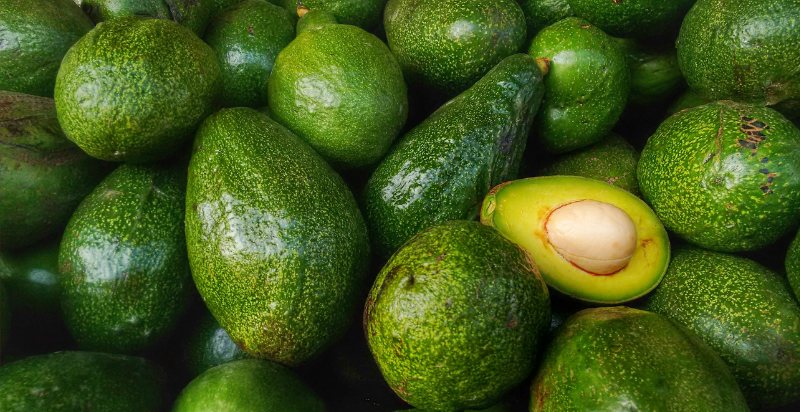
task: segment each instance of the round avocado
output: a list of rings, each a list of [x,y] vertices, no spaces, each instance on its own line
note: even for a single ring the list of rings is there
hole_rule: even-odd
[[[297,8],[299,3],[311,10],[315,10],[326,11],[334,15],[337,21],[344,24],[357,26],[366,30],[371,30],[377,26],[380,22],[386,0],[303,0],[299,2],[296,0],[273,0],[277,3],[282,2],[287,11],[294,14]]]
[[[549,176],[524,179],[508,182],[495,187],[484,200],[481,215],[481,222],[495,228],[507,238],[527,251],[537,265],[548,285],[565,294],[584,301],[606,304],[622,303],[641,297],[657,286],[666,271],[670,253],[668,235],[653,211],[639,198],[627,191],[601,181],[575,176]]]
[[[542,29],[563,19],[574,15],[570,7],[568,0],[518,0],[524,14],[527,24],[527,33],[528,37],[533,37]]]
[[[73,46],[65,56],[57,75],[55,97],[58,120],[66,136],[91,156],[105,160],[135,162],[151,161],[168,156],[189,137],[200,120],[210,112],[220,85],[220,69],[212,49],[187,29],[169,20],[128,17],[101,23]]]
[[[667,228],[689,242],[708,249],[727,252],[755,250],[770,245],[800,223],[800,216],[796,212],[800,207],[800,130],[773,109],[725,101],[720,101],[678,112],[661,124],[655,134],[649,138],[642,152],[637,171],[640,191]]]
[[[615,38],[623,50],[627,58],[631,76],[631,86],[629,100],[632,104],[644,105],[660,103],[671,98],[685,87],[683,77],[678,64],[677,55],[673,47],[654,46],[630,39]]]
[[[190,376],[195,377],[215,366],[249,357],[249,355],[236,345],[225,330],[219,324],[210,313],[204,312],[192,333],[187,338],[184,353],[186,366]]]
[[[575,15],[585,19],[610,35],[628,37],[646,37],[661,36],[666,33],[670,33],[680,25],[681,19],[696,0],[568,0],[571,8]]]
[[[798,234],[790,244],[785,260],[785,269],[789,283],[792,288],[796,298],[797,298],[800,303],[800,231]]]

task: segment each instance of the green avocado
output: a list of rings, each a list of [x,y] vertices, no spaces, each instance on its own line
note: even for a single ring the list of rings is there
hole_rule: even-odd
[[[675,100],[670,106],[667,111],[667,115],[672,115],[682,110],[704,105],[713,102],[713,100],[705,97],[692,89],[688,89],[675,99]]]
[[[384,25],[389,46],[397,58],[409,82],[425,88],[430,88],[444,95],[453,96],[467,89],[504,58],[522,50],[526,37],[526,23],[524,14],[516,0],[388,0],[384,15]]]
[[[282,3],[285,8],[291,13],[295,13],[299,3],[311,10],[318,10],[328,12],[335,16],[337,21],[344,24],[357,26],[366,30],[371,30],[377,26],[380,22],[386,0],[303,0],[299,2],[296,0],[273,0],[277,3]]]
[[[60,231],[80,202],[108,172],[108,165],[91,158],[64,137],[57,121],[54,100],[47,98],[10,92],[0,91],[0,250],[21,249]]]
[[[635,37],[652,37],[663,36],[674,31],[680,24],[682,18],[694,3],[694,0],[567,0],[574,14],[590,22],[607,33],[614,36]]]
[[[186,239],[192,272],[197,288],[210,311],[238,346],[253,356],[271,359],[289,365],[299,364],[317,355],[343,334],[357,305],[369,259],[369,245],[366,226],[351,192],[344,182],[309,145],[262,113],[246,108],[222,109],[206,119],[198,132],[190,165],[186,201]]]
[[[299,16],[296,26],[296,31],[298,34],[304,32],[302,31],[317,29],[329,24],[337,24],[338,22],[333,14],[326,11],[317,9],[313,10],[298,8],[297,12]]]
[[[670,99],[685,86],[682,74],[679,67],[676,52],[673,47],[654,46],[630,39],[615,38],[626,54],[631,76],[631,85],[629,102],[633,104],[644,105],[660,103]]]
[[[785,268],[787,275],[788,281],[799,303],[800,301],[800,231],[799,233],[790,244],[785,260]]]
[[[81,348],[123,353],[140,351],[151,347],[173,329],[189,302],[191,286],[184,232],[185,172],[178,166],[173,167],[122,165],[111,174],[83,201],[70,220],[62,238],[59,254],[59,268],[62,275],[62,305],[65,322]]]
[[[0,257],[0,278],[6,285],[13,311],[25,317],[32,315],[38,315],[61,320],[60,309],[61,277],[58,268],[59,241],[52,240],[47,242],[38,244],[25,250]]]
[[[364,312],[364,328],[370,349],[386,381],[399,397],[415,407],[438,411],[458,411],[488,407],[496,403],[511,389],[526,379],[533,369],[538,347],[542,343],[550,323],[550,301],[548,291],[534,264],[525,253],[492,229],[473,221],[450,221],[427,229],[409,240],[383,267],[371,289]]]
[[[664,122],[647,142],[642,152],[637,172],[640,191],[669,230],[690,242],[707,249],[728,252],[755,250],[771,244],[794,228],[800,220],[796,211],[800,209],[800,130],[773,109],[725,101],[720,101],[678,112]]]
[[[753,410],[758,410],[785,405],[800,400],[800,309],[782,277],[757,263],[741,257],[687,247],[677,249],[663,281],[646,302],[645,308],[661,314],[692,330],[713,349],[730,367]]]
[[[288,368],[266,360],[246,359],[227,363],[211,368],[190,382],[177,398],[172,411],[177,412],[232,411],[241,412],[282,411],[322,412],[326,410],[324,402]]]
[[[101,23],[73,46],[65,56],[57,76],[55,97],[59,123],[68,137],[90,155],[104,160],[142,162],[163,158],[175,151],[194,130],[197,125],[210,111],[220,85],[220,69],[212,49],[186,28],[168,20],[127,17]]]
[[[335,167],[345,169],[370,165],[381,159],[404,125],[408,114],[407,90],[400,67],[388,47],[375,36],[357,27],[343,24],[329,24],[314,30],[304,30],[278,55],[268,82],[268,102],[273,118],[297,134]]]
[[[560,21],[540,31],[531,44],[529,53],[549,69],[545,79],[545,94],[542,106],[533,127],[535,141],[549,152],[562,153],[590,145],[599,141],[609,133],[621,115],[627,103],[630,87],[630,75],[626,57],[615,40],[584,20],[572,17]]]
[[[365,206],[372,241],[381,257],[387,258],[407,240],[420,231],[432,225],[455,219],[473,219],[477,216],[482,199],[493,186],[516,177],[531,125],[543,95],[542,75],[533,58],[524,54],[518,54],[506,58],[469,89],[447,103],[403,137],[399,143],[374,171],[364,190]]]
[[[205,312],[191,333],[186,341],[184,352],[187,369],[190,375],[194,378],[212,367],[236,360],[245,359],[249,357],[246,353],[233,342],[229,335],[209,313]]]
[[[574,15],[570,7],[568,0],[518,0],[526,19],[527,25],[527,35],[532,38],[542,29],[563,19]]]
[[[164,19],[170,19],[190,29],[199,36],[203,35],[207,25],[215,10],[214,0],[81,0],[81,8],[97,23],[123,17],[137,16]]]
[[[8,335],[10,319],[10,306],[7,292],[3,282],[0,282],[0,362],[2,362],[2,356],[5,352],[4,351],[5,343],[8,339]],[[3,265],[2,256],[0,256],[0,265]],[[3,267],[0,267],[0,274],[2,274]]]
[[[29,357],[0,367],[0,410],[7,412],[22,412],[37,411],[60,412],[88,411],[97,412],[154,412],[162,410],[163,388],[166,380],[164,372],[156,365],[142,358],[91,352],[58,352],[50,354]]]
[[[63,57],[69,48],[93,27],[92,23],[72,0],[3,0],[0,4],[0,90],[12,91],[52,98],[56,75]]]
[[[591,411],[595,412],[638,411],[691,411],[720,412],[749,411],[747,404],[732,374],[720,357],[688,330],[657,314],[627,307],[608,307],[582,310],[568,319],[549,346],[531,388],[530,412]]]

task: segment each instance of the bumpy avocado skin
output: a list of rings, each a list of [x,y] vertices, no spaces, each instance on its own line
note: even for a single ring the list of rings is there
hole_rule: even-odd
[[[47,97],[52,97],[57,72],[62,59],[69,48],[93,27],[92,23],[72,0],[4,0],[0,5],[0,90],[11,91]]]
[[[384,23],[389,46],[398,59],[409,82],[434,90],[448,96],[453,96],[467,89],[504,58],[522,50],[526,37],[526,25],[524,13],[515,0],[388,0],[384,14]]]
[[[337,21],[341,23],[360,27],[366,30],[370,30],[376,27],[380,22],[386,0],[303,0],[302,5],[312,10],[326,11],[334,15]],[[287,10],[291,13],[295,13],[298,5],[297,0],[274,0],[275,3],[282,3]]]
[[[163,388],[166,378],[160,367],[142,358],[93,352],[59,352],[50,354],[30,357],[0,367],[0,410],[11,412],[44,411],[63,412],[83,411],[110,412],[154,412],[162,410]]]
[[[655,313],[620,306],[583,310],[570,317],[560,329],[544,355],[544,360],[532,384],[530,411],[535,412],[640,410],[645,411],[706,411],[710,412],[749,411],[747,404],[731,373],[720,357],[688,330]]]
[[[576,16],[582,17],[610,35],[630,37],[645,37],[662,36],[666,33],[670,33],[679,26],[682,18],[694,3],[694,0],[568,0],[572,10]]]
[[[800,98],[800,50],[797,46],[797,40],[800,36],[800,0],[698,0],[686,16],[676,43],[680,66],[690,87],[713,99],[729,99],[771,105],[790,100],[797,102]]]
[[[440,411],[455,411],[484,408],[498,402],[505,393],[526,378],[533,368],[538,346],[543,340],[550,323],[550,300],[546,285],[525,253],[492,229],[471,221],[451,221],[428,229],[414,237],[393,256],[379,274],[369,294],[364,313],[365,331],[370,349],[387,382],[397,395],[415,407]]]
[[[713,349],[729,365],[750,405],[755,410],[784,405],[800,399],[800,309],[784,281],[779,275],[749,259],[695,248],[686,247],[676,250],[664,280],[647,301],[645,308],[661,314],[692,330]]]
[[[482,199],[491,188],[502,182],[516,177],[531,125],[540,103],[543,92],[542,75],[533,58],[522,53],[507,58],[469,89],[446,104],[406,135],[374,171],[364,191],[367,219],[370,229],[371,239],[381,257],[387,258],[412,236],[427,227],[453,219],[474,219],[478,214]]]
[[[629,39],[615,38],[622,48],[627,58],[631,76],[631,87],[629,99],[631,104],[646,105],[661,103],[671,98],[682,89],[685,85],[678,63],[676,51],[671,47],[655,46]]]
[[[533,127],[534,133],[532,138],[548,152],[563,153],[593,144],[608,134],[621,115],[627,102],[630,88],[630,74],[625,56],[617,43],[609,36],[582,19],[571,17],[560,21],[542,30],[534,39],[528,53],[549,65],[549,72],[545,77],[545,94],[542,106]]]
[[[250,357],[233,342],[229,335],[210,314],[206,312],[199,321],[192,333],[186,341],[184,353],[188,372],[192,378],[215,366]]]
[[[56,105],[59,122],[68,138],[93,157],[112,161],[145,162],[166,157],[181,145],[198,124],[210,111],[220,85],[220,68],[210,47],[187,29],[169,20],[125,17],[100,24],[75,44],[65,56],[56,80]]]
[[[800,218],[796,212],[800,206],[800,130],[773,109],[725,101],[721,101],[679,112],[666,120],[650,138],[642,152],[637,171],[640,190],[668,229],[690,242],[708,249],[726,252],[754,250],[767,246],[796,226]]]
[[[796,298],[797,298],[800,303],[800,235],[797,235],[790,245],[785,260],[785,269],[789,283],[792,288]]]
[[[189,172],[186,206],[186,238],[192,272],[197,288],[211,312],[239,346],[252,355],[294,365],[314,357],[344,333],[355,310],[368,263],[369,249],[366,226],[352,194],[342,179],[302,140],[261,113],[248,108],[222,109],[207,119],[198,132]]]
[[[170,167],[122,165],[106,178],[81,204],[71,218],[62,238],[59,255],[59,268],[62,275],[62,306],[66,324],[72,335],[82,348],[122,353],[138,352],[150,347],[172,330],[189,301],[191,286],[183,225],[185,190],[185,173],[179,165]]]
[[[526,19],[528,37],[533,37],[542,29],[560,20],[574,15],[567,0],[518,0]]]

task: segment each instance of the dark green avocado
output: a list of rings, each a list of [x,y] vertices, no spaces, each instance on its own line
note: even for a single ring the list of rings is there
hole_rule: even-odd
[[[678,64],[677,55],[674,47],[655,46],[642,42],[629,39],[616,39],[618,43],[622,48],[627,58],[631,76],[631,85],[629,102],[638,105],[647,105],[658,104],[670,99],[686,86]]]
[[[526,19],[527,25],[527,35],[532,38],[542,29],[567,17],[574,16],[568,0],[518,0]]]
[[[138,16],[172,20],[190,29],[198,36],[202,36],[210,19],[216,11],[215,0],[80,0],[81,8],[97,23],[123,17]]]
[[[358,26],[366,30],[371,30],[375,28],[379,25],[386,0],[303,0],[299,2],[296,0],[272,0],[277,4],[281,3],[291,13],[295,13],[299,3],[311,10],[316,10],[325,11],[335,16],[336,20],[343,24]]]
[[[638,37],[664,37],[675,30],[680,24],[682,18],[696,0],[568,0],[570,7],[575,15],[585,19],[612,36]]]
[[[785,268],[787,275],[788,281],[799,303],[800,301],[800,235],[797,235],[790,245],[785,260]]]
[[[247,354],[233,342],[228,333],[219,324],[210,313],[204,312],[195,327],[187,338],[184,351],[187,370],[192,378],[215,366],[232,361],[249,358]]]
[[[0,256],[0,278],[5,284],[14,311],[27,319],[30,315],[38,315],[60,320],[60,280],[61,276],[58,269],[58,261],[59,243],[57,239],[41,243],[21,251]]]

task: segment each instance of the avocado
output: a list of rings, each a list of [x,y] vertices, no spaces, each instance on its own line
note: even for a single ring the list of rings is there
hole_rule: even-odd
[[[649,138],[642,152],[637,171],[640,191],[667,228],[689,242],[707,249],[726,252],[756,250],[771,244],[800,223],[800,216],[796,212],[800,207],[800,130],[776,111],[768,108],[725,101],[720,101],[678,112],[661,124],[655,134]]]
[[[313,412],[326,410],[323,401],[310,389],[288,368],[266,360],[246,359],[227,363],[211,368],[190,382],[177,398],[172,410],[174,412],[235,411],[239,412],[276,411],[294,411]]]
[[[57,75],[55,96],[58,119],[67,137],[91,156],[105,160],[133,162],[144,162],[167,157],[181,145],[196,126],[210,112],[220,84],[220,69],[212,49],[186,28],[168,20],[127,17],[101,23],[74,45],[65,56]]]
[[[549,293],[534,264],[524,252],[492,229],[471,221],[450,221],[427,229],[412,238],[383,267],[371,289],[364,312],[364,328],[370,349],[387,382],[397,395],[414,407],[439,411],[456,411],[489,407],[526,378],[533,369],[538,347],[543,340],[550,323],[550,306]]]
[[[5,342],[8,340],[8,334],[10,319],[10,306],[8,296],[6,289],[3,285],[3,282],[0,282],[0,363],[3,358]],[[0,265],[2,265],[2,256],[0,256]],[[2,267],[0,267],[0,273],[2,273]]]
[[[469,89],[447,103],[404,136],[392,151],[373,172],[364,190],[365,208],[373,244],[381,257],[387,258],[407,240],[426,227],[454,219],[475,219],[484,195],[494,186],[516,176],[532,122],[540,103],[543,91],[541,73],[533,58],[522,53],[506,58]]]
[[[164,0],[169,8],[174,21],[188,28],[202,38],[207,25],[214,12],[213,0]]]
[[[526,19],[527,27],[527,36],[532,38],[542,29],[563,19],[574,15],[570,7],[568,0],[518,0]]]
[[[0,4],[0,90],[10,91],[52,98],[56,75],[63,57],[69,48],[93,27],[92,23],[72,0],[3,0]]]
[[[234,343],[228,334],[208,312],[205,312],[185,342],[184,355],[188,372],[194,378],[212,367],[236,360],[245,359],[249,357],[245,352]]]
[[[299,3],[312,11],[315,10],[325,11],[335,16],[336,20],[343,24],[357,26],[366,30],[371,30],[375,28],[379,25],[386,2],[386,0],[303,0],[299,2],[296,0],[273,0],[277,3],[281,3],[290,13],[295,13]]]
[[[554,158],[540,170],[539,175],[544,176],[566,175],[579,176],[600,180],[638,195],[638,183],[636,177],[636,167],[640,153],[621,136],[615,133],[611,133],[599,142],[587,147],[573,152],[560,155]]]
[[[210,24],[205,40],[214,51],[222,71],[222,90],[220,96],[221,103],[225,106],[244,106],[255,107],[267,105],[267,81],[278,53],[294,38],[294,18],[283,8],[262,0],[245,0],[218,14]]]
[[[239,3],[244,0],[211,0],[212,6],[212,16],[216,15],[228,8],[233,6]],[[271,0],[269,2],[277,5],[282,5],[281,0]]]
[[[73,351],[55,353],[29,357],[0,367],[0,410],[7,412],[47,411],[58,412],[89,411],[96,412],[144,412],[161,410],[165,375],[160,367],[142,358],[102,353]]]
[[[59,242],[55,240],[50,240],[21,251],[0,257],[0,278],[6,286],[13,310],[25,318],[29,318],[32,314],[60,320],[60,280],[61,276],[58,270],[58,262]]]
[[[530,412],[553,411],[691,411],[718,412],[749,411],[747,404],[730,371],[721,359],[691,332],[655,313],[620,306],[586,309],[570,317],[562,327],[547,349],[543,362],[532,384]]]
[[[202,36],[210,19],[215,11],[214,0],[81,0],[81,8],[97,23],[123,17],[135,16],[165,19],[170,19],[190,29],[198,36]]]
[[[386,45],[373,35],[357,27],[343,24],[328,24],[316,30],[304,30],[278,55],[268,82],[268,102],[273,118],[302,138],[335,167],[343,169],[362,167],[375,163],[382,158],[404,125],[408,114],[407,92],[400,66]]]
[[[663,315],[692,330],[713,349],[730,367],[751,407],[755,410],[784,405],[800,400],[800,308],[782,278],[777,274],[757,263],[746,258],[689,247],[677,248],[664,280],[646,302],[645,308]]]
[[[299,18],[296,24],[296,31],[298,34],[304,31],[316,29],[329,24],[337,24],[338,22],[333,14],[323,10],[316,9],[312,11],[304,7],[297,7],[297,13]]]
[[[151,347],[173,329],[189,302],[191,286],[184,232],[185,173],[179,164],[171,167],[122,165],[99,184],[81,204],[71,218],[62,238],[59,253],[59,267],[62,277],[62,307],[67,326],[81,348],[122,353],[137,352]]]
[[[631,76],[631,85],[629,102],[636,105],[650,105],[660,103],[670,99],[684,88],[685,84],[678,63],[676,51],[673,47],[656,46],[631,39],[614,38],[622,48],[627,58]]]
[[[317,355],[344,333],[357,304],[369,258],[369,245],[366,226],[351,192],[344,182],[309,145],[262,113],[246,108],[222,109],[206,119],[198,132],[190,165],[186,201],[186,239],[192,272],[197,288],[210,311],[238,346],[253,356],[270,359],[289,365],[299,364]]]
[[[554,153],[563,153],[596,143],[609,133],[621,115],[626,105],[630,88],[630,74],[626,59],[620,47],[612,38],[582,19],[571,17],[560,21],[540,31],[532,41],[529,52],[548,69],[545,78],[545,94],[542,106],[533,127],[535,142],[547,151]]]
[[[676,43],[680,67],[690,87],[714,100],[729,99],[763,105],[773,105],[788,101],[800,104],[800,68],[797,63],[800,58],[800,50],[797,46],[797,40],[800,36],[800,25],[797,20],[800,13],[800,2],[793,0],[698,0],[685,17]]]
[[[521,51],[526,40],[526,23],[524,14],[516,0],[388,0],[384,14],[384,25],[389,46],[397,58],[409,82],[426,89],[430,88],[443,95],[453,96],[467,89],[504,58]]]
[[[669,261],[670,247],[667,233],[653,211],[639,198],[627,191],[598,180],[572,176],[548,176],[523,179],[504,183],[492,189],[483,202],[480,221],[496,229],[507,238],[527,251],[536,263],[548,285],[565,294],[584,301],[606,304],[622,303],[643,296],[657,286],[665,272]]]
[[[680,24],[681,20],[696,0],[673,0],[669,1],[657,0],[567,0],[574,14],[588,21],[610,35],[628,37],[657,37],[674,32]]]
[[[789,283],[799,303],[800,301],[800,234],[794,238],[789,247],[785,260],[785,268],[788,280]]]
[[[89,157],[63,135],[58,123],[53,99],[11,92],[0,91],[0,250],[22,249],[58,232],[65,226],[71,214],[80,202],[109,171],[108,165]]]
[[[707,104],[713,102],[714,100],[708,98],[691,89],[689,89],[680,94],[670,106],[667,111],[668,116],[683,110]]]

